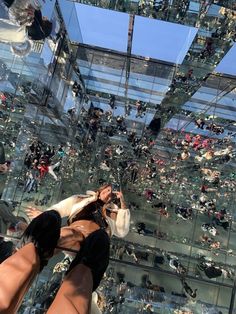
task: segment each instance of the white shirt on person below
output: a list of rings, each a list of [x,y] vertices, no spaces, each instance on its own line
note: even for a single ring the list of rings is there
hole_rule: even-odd
[[[87,191],[85,195],[74,195],[54,205],[46,210],[56,210],[60,214],[62,218],[67,216],[69,221],[72,217],[76,216],[84,207],[97,200],[97,193],[93,191]],[[118,206],[114,204],[114,208],[111,209],[111,212],[116,212],[117,216],[116,215],[116,220],[111,219],[110,217],[106,216],[106,220],[110,228],[111,234],[121,238],[126,236],[128,234],[130,225],[130,210],[126,209],[118,208]],[[78,200],[78,198],[83,198],[82,200]]]

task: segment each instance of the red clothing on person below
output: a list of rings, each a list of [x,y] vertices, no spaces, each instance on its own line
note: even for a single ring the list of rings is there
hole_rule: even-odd
[[[46,165],[39,165],[38,168],[40,172],[40,178],[41,178],[47,174],[49,170],[49,167]]]
[[[186,134],[185,137],[186,141],[191,142],[192,140],[191,136],[188,134]]]
[[[208,148],[209,146],[209,141],[210,140],[206,139],[202,141],[202,148]]]
[[[206,185],[202,185],[201,190],[202,193],[206,193],[207,191],[207,186]]]
[[[195,140],[193,143],[193,148],[196,150],[200,148],[201,146],[201,142],[199,140]]]
[[[3,101],[6,101],[6,97],[2,92],[0,95],[0,99]]]

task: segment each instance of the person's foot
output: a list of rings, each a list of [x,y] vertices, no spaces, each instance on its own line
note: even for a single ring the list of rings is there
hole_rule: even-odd
[[[18,245],[18,249],[30,242],[34,243],[35,246],[39,255],[40,261],[40,271],[46,265],[50,257],[52,257],[56,246],[60,236],[61,221],[61,217],[59,213],[54,210],[49,210],[51,211],[46,211],[41,214],[32,220],[28,227],[24,232],[22,237]]]

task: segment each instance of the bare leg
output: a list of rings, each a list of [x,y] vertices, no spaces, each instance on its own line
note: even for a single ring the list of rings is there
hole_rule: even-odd
[[[51,210],[43,213],[34,219],[31,222],[25,231],[18,245],[22,247],[14,254],[5,260],[0,266],[0,313],[5,314],[15,314],[21,303],[25,294],[28,290],[37,273],[45,266],[49,258],[52,256],[60,235],[61,219],[60,215],[55,210]]]
[[[60,165],[60,162],[58,162],[54,165],[52,165],[48,167],[48,173],[51,174],[56,181],[58,180],[58,178],[54,171],[54,169]]]
[[[108,234],[103,230],[99,229],[86,236],[81,249],[70,266],[70,270],[57,294],[54,301],[46,314],[62,314],[66,313],[75,314],[87,314],[90,312],[92,292],[98,286],[107,267],[109,262],[109,251],[110,243]]]
[[[32,282],[39,271],[40,267],[40,261],[37,252],[33,243],[29,243],[22,248],[3,262],[0,266],[0,313],[5,314],[12,314],[17,313],[17,311],[22,302],[23,298],[25,294],[28,290]]]
[[[93,280],[92,275],[90,268],[82,264],[79,264],[69,272],[69,273],[65,278],[52,304],[48,310],[46,314],[62,314],[66,313],[75,314],[89,314],[90,310],[92,293],[93,284]]]
[[[58,178],[57,176],[52,169],[50,167],[52,166],[49,166],[48,173],[53,176],[53,177],[57,182]]]

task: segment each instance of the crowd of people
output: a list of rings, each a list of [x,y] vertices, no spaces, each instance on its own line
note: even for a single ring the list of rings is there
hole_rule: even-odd
[[[60,165],[65,154],[65,150],[61,144],[57,149],[53,146],[48,145],[39,141],[31,143],[29,147],[29,151],[25,157],[24,164],[27,169],[26,176],[26,180],[24,188],[24,191],[29,193],[33,191],[37,191],[38,185],[42,179],[44,179],[47,174],[51,175],[55,181],[58,181],[58,177],[54,171],[55,169],[59,170]],[[56,160],[55,163],[52,163],[52,160]]]
[[[92,185],[105,183],[107,178],[116,184],[121,183],[129,193],[135,195],[135,199],[128,199],[127,206],[134,213],[133,226],[130,231],[140,242],[141,236],[151,237],[162,240],[179,242],[178,233],[174,238],[166,227],[166,223],[174,223],[191,227],[196,222],[197,237],[192,238],[190,234],[183,239],[182,243],[194,245],[209,252],[214,256],[221,254],[225,249],[224,239],[230,230],[233,219],[231,209],[220,201],[221,198],[230,199],[235,190],[234,177],[224,173],[225,169],[234,159],[234,149],[231,140],[232,134],[227,134],[221,124],[201,117],[193,117],[196,128],[193,133],[186,132],[179,133],[164,129],[158,139],[146,125],[140,134],[132,128],[127,120],[132,110],[136,110],[135,118],[142,120],[148,111],[148,103],[138,100],[132,104],[125,103],[125,115],[114,115],[114,111],[119,105],[118,97],[111,94],[108,100],[111,109],[104,110],[90,102],[89,110],[82,108],[81,115],[77,117],[75,107],[67,111],[75,129],[76,148],[69,148],[64,145],[54,146],[37,140],[31,143],[27,149],[24,161],[25,171],[23,193],[37,193],[41,184],[47,185],[50,177],[56,182],[61,182],[63,175],[61,168],[67,157],[72,155],[81,174],[86,174],[87,184]],[[47,38],[51,32],[51,24],[44,21],[37,3],[35,8],[25,2],[21,15],[19,13],[21,1],[5,1],[5,12],[9,15],[7,25],[22,26],[27,30],[27,39],[36,40]],[[191,301],[197,300],[197,289],[188,282],[189,269],[175,252],[167,252],[154,258],[154,267],[164,268],[174,272],[180,277],[183,294]],[[204,258],[198,260],[196,276],[204,275],[209,279],[220,277],[231,280],[234,274],[227,267]],[[126,244],[114,249],[116,253],[113,257],[133,262],[138,266],[150,261],[150,255]],[[7,214],[2,221],[9,226],[6,231],[11,235],[21,234],[27,226],[27,221],[13,215],[15,204],[0,204]],[[70,268],[71,259],[66,256],[62,263],[55,268],[56,284],[59,289],[65,271]],[[195,79],[193,69],[189,69],[185,74],[176,76],[171,87],[172,92],[178,83],[185,83],[190,86]],[[0,143],[0,172],[5,175],[10,171],[11,162],[5,158],[4,145]],[[75,80],[71,87],[73,97],[80,102],[86,98],[80,83]],[[200,54],[200,58],[209,58],[214,51],[214,41],[208,40]],[[6,260],[14,250],[14,246],[5,239],[0,243],[5,252],[1,261]],[[168,14],[168,1],[156,1],[153,5],[157,13]],[[188,1],[183,1],[177,9],[178,20],[184,19],[189,6]],[[114,206],[108,209],[106,221],[112,231],[114,225],[109,218],[117,213],[116,200],[112,199]],[[53,281],[46,287],[53,290],[46,296],[51,296],[44,302],[39,302],[47,309],[55,297],[58,289],[51,288]],[[146,280],[143,284],[143,288],[153,291],[165,292],[165,288]],[[171,155],[162,155],[157,148],[164,140],[171,151]],[[52,200],[50,192],[34,205],[39,206],[47,206]],[[108,306],[111,311],[116,304],[122,304],[124,297],[121,292],[119,298],[108,301]],[[93,211],[99,214],[101,219],[95,222],[103,229],[104,217],[100,207]],[[153,312],[153,305],[147,302],[142,308],[144,314]],[[142,210],[155,219],[152,223],[138,213]],[[138,4],[140,10],[145,10],[146,3],[142,1]],[[29,210],[32,219],[37,210],[34,208]],[[9,118],[0,112],[0,119],[5,121]],[[1,94],[1,103],[6,103],[5,95]],[[39,35],[37,29],[39,25],[43,34]],[[88,265],[95,275],[93,265]],[[129,212],[125,205],[120,208]],[[44,263],[40,257],[40,268]],[[28,247],[30,255],[33,247]],[[62,299],[64,290],[58,297]],[[201,136],[195,133],[201,130]],[[78,256],[79,261],[85,256]],[[185,166],[190,168],[182,171]],[[209,133],[214,136],[209,139]],[[14,140],[9,146],[15,144]],[[71,225],[76,221],[70,221]]]
[[[141,139],[135,132],[128,129],[124,132],[118,131],[125,140],[121,143],[105,143],[96,156],[96,161],[88,170],[89,180],[92,184],[103,179],[105,173],[113,176],[118,167],[123,183],[132,193],[132,188],[136,190],[137,194],[151,211],[165,219],[173,220],[181,224],[181,220],[191,224],[197,214],[202,216],[199,232],[203,232],[199,239],[202,244],[215,252],[221,249],[220,241],[216,237],[230,229],[231,219],[231,214],[227,209],[218,207],[217,200],[212,197],[212,192],[219,188],[220,183],[227,188],[231,186],[232,182],[226,180],[221,171],[212,169],[211,165],[205,163],[209,161],[218,164],[218,152],[233,151],[230,147],[224,149],[225,142],[221,142],[217,139],[206,139],[202,136],[195,136],[191,134],[174,134],[169,129],[160,135],[166,139],[170,138],[169,145],[177,151],[170,161],[158,155],[155,150],[156,141],[151,139],[147,142],[149,131]],[[27,175],[24,188],[25,192],[37,192],[37,186],[49,172],[50,167],[62,162],[67,154],[67,149],[63,145],[56,147],[35,140],[30,144],[24,160]],[[84,112],[78,123],[88,123],[83,130],[82,136],[78,136],[80,147],[75,154],[76,156],[82,154],[85,158],[81,163],[81,168],[89,159],[92,147],[106,135],[106,113],[92,106],[91,110]],[[198,187],[197,191],[188,194],[192,204],[170,202],[167,196],[167,187],[179,182],[178,166],[187,163],[194,161],[192,168],[198,175],[194,184]],[[195,289],[190,287],[182,275],[187,273],[186,267],[182,265],[180,259],[173,256],[166,259],[165,264],[169,265],[169,269],[178,273],[181,277],[183,290],[191,297],[195,295]],[[162,239],[170,240],[168,233],[153,227],[146,223],[135,219],[137,226],[137,233],[141,235],[152,236]],[[199,271],[204,272],[209,279],[216,278],[219,274],[225,278],[233,275],[226,275],[223,268],[214,265],[200,266]],[[142,261],[148,260],[148,256],[129,248],[124,248],[124,254],[135,263],[142,265]],[[213,151],[212,158],[201,161],[195,158],[196,154],[205,154],[207,150]],[[139,212],[140,204],[135,201],[130,201],[129,206],[132,211]],[[183,188],[192,183],[191,178],[182,182],[179,187]],[[185,159],[178,157],[187,149],[190,154],[189,158]],[[46,194],[40,205],[47,205],[50,199]],[[91,119],[96,119],[97,128],[91,127]],[[55,179],[59,177],[55,172],[51,177]],[[116,120],[112,120],[115,125],[119,126]],[[157,187],[156,180],[160,180]],[[36,177],[37,184],[33,183]],[[225,161],[223,166],[229,162]]]

